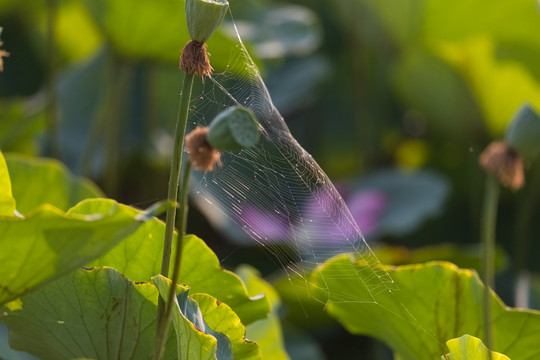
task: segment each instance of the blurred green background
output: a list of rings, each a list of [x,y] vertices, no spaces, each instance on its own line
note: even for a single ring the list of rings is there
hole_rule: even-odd
[[[525,100],[540,110],[540,14],[537,0],[330,0],[230,0],[231,15],[208,45],[215,72],[225,71],[234,34],[233,19],[275,102],[296,139],[314,157],[343,194],[363,232],[383,263],[396,264],[444,259],[465,267],[478,268],[479,219],[484,179],[476,158],[490,141],[501,137],[513,113]],[[0,23],[3,48],[11,55],[4,59],[4,72],[0,73],[0,151],[59,158],[75,172],[93,179],[109,197],[143,208],[165,197],[169,158],[181,77],[177,66],[179,51],[188,39],[181,0],[0,0]],[[502,191],[497,234],[499,248],[497,292],[508,305],[515,305],[517,279],[526,279],[526,305],[538,309],[540,255],[540,165],[528,162],[525,187],[517,193]],[[284,332],[292,359],[386,359],[390,355],[383,346],[370,340],[349,335],[320,311],[299,310],[299,300],[282,289]],[[235,233],[210,226],[205,216],[192,205],[188,230],[206,240],[228,269],[249,262],[276,282],[279,291],[280,273],[272,257],[246,239],[236,238]]]

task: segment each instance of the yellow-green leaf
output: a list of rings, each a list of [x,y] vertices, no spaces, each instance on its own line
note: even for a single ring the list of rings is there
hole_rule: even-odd
[[[90,199],[80,203],[66,213],[50,205],[42,205],[29,214],[23,219],[15,217],[0,217],[0,268],[0,304],[16,298],[46,283],[56,279],[92,261],[105,253],[136,230],[142,224],[127,207],[108,199]]]
[[[13,198],[12,191],[11,182],[6,162],[2,153],[0,151],[0,216],[15,216],[15,199]]]
[[[450,263],[441,262],[384,268],[391,276],[399,290],[366,287],[363,277],[339,277],[342,271],[362,273],[367,265],[359,261],[353,264],[349,255],[340,255],[326,262],[314,272],[314,283],[325,290],[330,298],[327,304],[327,311],[352,333],[375,337],[386,343],[404,360],[425,360],[438,358],[447,351],[444,345],[447,340],[467,334],[483,339],[482,312],[484,286],[474,271],[461,269]],[[515,359],[529,359],[540,358],[540,311],[511,309],[505,306],[496,294],[492,293],[493,333],[493,349]],[[348,293],[348,299],[334,295]]]
[[[193,235],[186,235],[184,239],[184,245],[179,282],[190,286],[192,293],[207,293],[230,306],[240,318],[245,325],[260,319],[265,318],[270,310],[268,300],[263,296],[250,297],[241,279],[235,274],[222,268],[216,255],[201,239]],[[113,267],[134,281],[147,281],[160,272],[165,225],[161,221],[154,219],[143,225],[134,233],[116,247],[102,257],[92,263],[93,265],[108,266]]]
[[[448,340],[446,343],[451,353],[442,356],[441,359],[446,360],[487,360],[490,352],[485,346],[480,339],[469,335],[464,335],[459,338]],[[496,352],[491,352],[491,360],[511,360],[506,356]]]

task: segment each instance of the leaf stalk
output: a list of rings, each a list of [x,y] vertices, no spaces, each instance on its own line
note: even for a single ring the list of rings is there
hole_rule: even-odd
[[[490,351],[489,358],[491,360],[491,350],[493,350],[492,327],[492,322],[491,291],[494,287],[494,259],[495,239],[497,215],[498,202],[500,190],[500,186],[498,182],[491,174],[487,174],[486,180],[481,223],[481,237],[483,252],[483,262],[482,267],[483,271],[484,293],[484,307],[483,311],[485,343],[487,347]]]
[[[182,167],[182,156],[185,134],[194,79],[194,75],[184,73],[184,77],[180,99],[174,142],[173,155],[171,162],[171,169],[168,188],[168,196],[167,200],[176,202],[178,196],[180,179],[180,175]],[[154,355],[154,360],[160,360],[164,352],[169,325],[172,306],[171,302],[166,305],[160,296],[158,302],[157,322],[156,331],[156,343]],[[163,253],[161,270],[161,274],[166,277],[169,277],[172,244],[176,219],[176,208],[167,210]],[[183,232],[180,232],[178,238],[177,254],[181,247],[181,243],[183,236]],[[176,281],[172,281],[173,287]],[[179,265],[174,268],[180,268]],[[180,216],[184,216],[182,212]]]

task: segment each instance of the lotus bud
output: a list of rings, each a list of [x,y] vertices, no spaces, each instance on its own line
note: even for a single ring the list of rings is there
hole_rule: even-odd
[[[188,29],[191,39],[202,44],[208,40],[219,26],[223,20],[228,10],[229,4],[227,0],[186,0],[185,6],[185,10]]]
[[[260,136],[260,128],[253,112],[247,109],[239,107],[232,107],[218,114],[210,124],[207,136],[207,140],[210,145],[218,150],[235,151],[250,147],[258,143]]]
[[[514,115],[511,122],[507,128],[505,134],[505,139],[509,146],[523,157],[530,160],[534,159],[540,152],[540,116],[530,104],[524,103]]]

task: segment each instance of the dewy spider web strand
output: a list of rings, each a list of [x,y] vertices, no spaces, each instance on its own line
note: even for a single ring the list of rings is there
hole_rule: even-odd
[[[335,302],[376,302],[375,298],[378,294],[396,289],[395,285],[367,244],[343,200],[329,179],[312,157],[298,143],[292,136],[282,117],[274,106],[258,71],[236,31],[237,42],[231,50],[229,64],[224,72],[216,74],[204,83],[200,99],[193,102],[191,108],[191,126],[205,125],[220,111],[232,105],[239,105],[251,109],[257,117],[262,128],[261,142],[256,146],[238,153],[226,153],[222,155],[223,166],[200,176],[193,183],[194,192],[240,227],[258,243],[274,255],[289,276],[301,278],[309,291],[309,272],[335,254],[349,252],[368,265],[360,270],[353,266],[331,275],[332,277],[356,279],[359,286],[365,287],[370,295],[366,298],[356,298],[345,292],[332,292],[327,288],[320,289],[326,298],[317,300],[324,302],[330,299]]]

